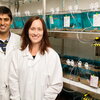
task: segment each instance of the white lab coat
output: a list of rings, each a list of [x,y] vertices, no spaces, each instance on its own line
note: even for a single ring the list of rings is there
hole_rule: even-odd
[[[13,51],[20,46],[20,36],[17,35],[13,33],[12,32],[8,43],[6,49],[6,56],[1,49],[0,47],[0,100],[9,100],[9,95],[8,80],[8,76],[9,66],[11,59],[10,60],[12,52]]]
[[[38,52],[34,60],[30,53],[27,46],[27,48],[23,51],[17,50],[13,55],[12,61],[10,67],[9,79],[9,83],[11,94],[11,95],[10,99],[13,100],[55,100],[57,96],[57,95],[62,89],[63,84],[62,75],[62,70],[60,60],[58,55],[53,49],[49,48],[49,52],[47,53],[46,51],[44,55],[42,55]]]

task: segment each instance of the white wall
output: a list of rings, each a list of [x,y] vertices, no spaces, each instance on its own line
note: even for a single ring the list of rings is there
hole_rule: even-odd
[[[68,11],[68,5],[69,7],[71,5],[73,9],[75,5],[78,5],[79,9],[85,10],[86,9],[90,9],[90,5],[91,3],[95,4],[97,1],[100,6],[100,0],[64,0],[65,4],[64,2],[64,9],[67,9]]]
[[[20,5],[20,7],[19,11],[23,13],[26,11],[24,10],[28,10],[32,13],[37,13],[38,8],[39,9],[43,11],[43,2],[41,1],[37,2],[31,3],[27,3]],[[58,6],[61,10],[62,9],[61,5],[62,1],[61,3],[62,0],[47,0],[46,3],[46,12],[50,12],[51,7],[52,8],[57,8]]]
[[[59,7],[60,11],[64,10],[63,11],[69,10],[67,9],[69,8],[67,7],[72,6],[72,9],[74,9],[74,6],[77,5],[78,5],[79,9],[83,10],[90,9],[90,5],[92,2],[94,6],[97,1],[98,4],[100,8],[100,0],[46,0],[46,12],[50,12],[50,9],[53,8],[54,10]],[[25,10],[28,10],[32,13],[37,13],[38,8],[39,9],[43,9],[43,5],[42,1],[38,1],[40,2],[29,3],[20,5],[20,10],[23,14]]]
[[[0,3],[0,6],[5,6],[9,7],[8,4],[9,3]]]
[[[19,10],[23,13],[26,11],[24,10],[28,10],[32,13],[37,13],[37,9],[42,9],[43,7],[42,6],[42,2],[36,2],[34,3],[26,3],[21,5]]]
[[[83,10],[90,9],[90,5],[92,2],[94,6],[97,1],[98,4],[100,9],[100,0],[46,0],[46,12],[50,12],[50,9],[53,8],[54,10],[59,7],[60,11],[64,10],[63,11],[69,10],[67,9],[69,8],[67,7],[72,6],[72,9],[74,9],[74,6],[77,5],[78,5],[79,9]],[[38,9],[43,10],[43,3],[42,2],[43,0],[38,1],[40,2],[30,2],[29,4],[29,2],[22,4],[20,4],[19,10],[22,14],[23,13],[27,10],[28,10],[32,13],[37,13],[37,11]],[[11,7],[12,12],[14,13],[15,12],[15,8],[14,5],[10,5]],[[8,5],[6,4],[1,4],[0,2],[0,5]]]

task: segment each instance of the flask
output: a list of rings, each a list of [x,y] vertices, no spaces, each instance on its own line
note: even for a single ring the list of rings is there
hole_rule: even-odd
[[[71,62],[68,58],[66,61],[67,65],[70,65]]]
[[[84,65],[85,69],[89,69],[89,66],[87,62],[86,61]]]
[[[72,66],[76,65],[74,64],[74,60],[70,60],[72,61],[70,62],[71,66]]]
[[[78,67],[82,67],[82,62],[80,60],[78,63]]]

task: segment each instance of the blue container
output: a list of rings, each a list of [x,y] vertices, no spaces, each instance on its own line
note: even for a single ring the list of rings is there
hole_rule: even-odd
[[[64,16],[69,16],[70,18],[70,27],[65,27],[63,28],[74,29],[81,29],[82,27],[82,18],[81,13],[77,14],[77,13],[73,14],[64,14],[63,17],[66,17]],[[64,22],[64,18],[63,18],[63,22]]]
[[[63,21],[62,23],[63,19],[62,15],[47,15],[46,18],[46,24],[48,29],[63,29]]]
[[[83,28],[86,30],[94,30],[96,28],[98,30],[100,30],[100,26],[93,26],[93,15],[96,14],[100,14],[100,12],[83,12],[82,14],[82,18]]]
[[[14,17],[13,21],[14,23],[14,25],[16,29],[20,29],[24,27],[24,23],[22,19],[22,17]]]
[[[14,21],[10,26],[11,29],[14,29],[15,28],[14,23]]]
[[[23,16],[22,19],[25,26],[26,21],[30,18],[32,17],[30,16]]]

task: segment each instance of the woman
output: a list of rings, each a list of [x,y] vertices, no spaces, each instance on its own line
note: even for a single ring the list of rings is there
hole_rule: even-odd
[[[36,16],[29,19],[26,23],[22,32],[22,41],[21,50],[18,50],[13,54],[12,61],[10,66],[9,81],[10,90],[11,94],[10,99],[13,100],[55,100],[57,96],[62,89],[63,84],[62,77],[62,70],[60,60],[58,55],[50,46],[50,42],[49,42],[47,30],[44,21],[40,17]]]

